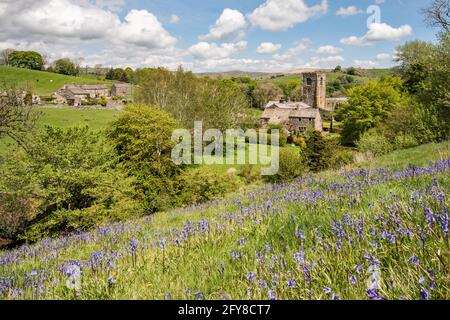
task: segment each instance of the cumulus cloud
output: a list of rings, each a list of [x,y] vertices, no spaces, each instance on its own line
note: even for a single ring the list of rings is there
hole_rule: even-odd
[[[336,15],[341,16],[353,16],[358,14],[363,13],[363,11],[355,6],[350,6],[348,7],[341,7],[341,8],[337,10]]]
[[[131,10],[125,18],[123,23],[120,24],[118,31],[119,31],[118,35],[123,42],[129,43],[149,48],[163,48],[171,46],[176,43],[176,39],[173,37],[166,31],[158,20],[156,16],[146,10]]]
[[[247,48],[247,41],[241,41],[237,43],[224,43],[218,46],[216,43],[200,42],[195,45],[191,46],[188,51],[195,59],[202,60],[216,60],[228,58],[234,54],[244,50]]]
[[[262,54],[272,54],[279,50],[282,46],[281,44],[276,44],[269,42],[264,42],[260,44],[257,49],[257,53]]]
[[[203,41],[214,40],[220,40],[234,38],[241,38],[245,35],[245,31],[244,31],[247,26],[246,20],[244,16],[240,11],[226,8],[222,13],[220,17],[216,20],[215,24],[210,27],[208,35],[203,35],[198,38]]]
[[[374,61],[370,60],[354,60],[353,63],[355,67],[357,67],[367,69],[374,68],[378,66],[378,63]]]
[[[325,54],[334,55],[339,53],[343,51],[343,49],[341,48],[330,45],[325,45],[327,46],[322,46],[318,48],[316,52],[320,54]]]
[[[178,16],[174,14],[172,14],[170,18],[170,23],[175,24],[179,22],[180,20],[179,16]]]
[[[341,39],[340,42],[347,45],[368,45],[372,44],[376,42],[385,41],[394,41],[399,40],[412,34],[412,27],[408,25],[404,25],[398,28],[395,28],[385,23],[373,23],[369,25],[369,30],[365,35],[361,37],[353,36],[346,38]]]
[[[310,43],[311,45],[311,40],[308,38],[304,38],[295,45],[294,47],[290,48],[282,54],[275,54],[273,55],[273,59],[280,62],[286,62],[297,63],[297,64],[301,61],[303,56],[309,49]]]
[[[248,15],[251,24],[265,30],[280,32],[278,31],[285,31],[293,27],[297,24],[305,22],[313,17],[325,14],[328,9],[328,0],[322,0],[321,3],[313,6],[308,6],[304,0],[267,0],[262,5],[255,9],[252,13]]]
[[[309,67],[332,68],[331,67],[336,67],[336,64],[344,62],[345,60],[342,56],[336,55],[338,56],[318,57],[312,57],[307,65]]]
[[[384,53],[380,53],[376,55],[376,60],[381,61],[385,60],[389,60],[393,58],[394,57],[390,54]]]

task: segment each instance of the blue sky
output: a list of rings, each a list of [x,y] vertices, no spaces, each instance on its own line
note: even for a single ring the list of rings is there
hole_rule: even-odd
[[[244,0],[41,0],[38,7],[32,0],[3,0],[0,4],[0,28],[5,31],[0,37],[0,49],[8,47],[39,50],[45,53],[49,61],[64,56],[77,60],[82,64],[112,66],[152,67],[163,66],[173,69],[180,64],[195,71],[216,71],[237,70],[277,72],[303,68],[330,68],[338,64],[343,66],[378,67],[391,66],[396,47],[406,41],[416,39],[435,41],[434,31],[426,27],[418,10],[430,1],[420,0]],[[380,19],[371,19],[378,9],[380,13]],[[374,5],[371,13],[367,14],[367,9]]]

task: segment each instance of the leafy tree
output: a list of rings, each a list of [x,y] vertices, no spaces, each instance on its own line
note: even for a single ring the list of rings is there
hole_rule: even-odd
[[[23,229],[23,233],[14,236],[30,241],[80,229],[88,229],[107,221],[118,221],[142,215],[140,196],[133,187],[133,178],[128,177],[121,168],[113,150],[97,133],[90,132],[87,127],[63,129],[47,127],[37,135],[27,151],[14,150],[0,166],[0,194],[8,200],[6,209],[17,208],[21,214],[26,208],[25,221],[21,221],[18,230]]]
[[[45,63],[42,55],[37,52],[33,51],[14,51],[9,54],[9,61],[10,65],[14,67],[30,69],[35,70],[42,70]]]
[[[156,106],[137,104],[128,104],[113,123],[108,135],[120,157],[120,161],[132,176],[136,177],[138,187],[144,195],[144,202],[145,210],[150,213],[170,207],[175,190],[174,179],[180,172],[181,168],[173,163],[171,156],[172,149],[175,145],[171,139],[172,133],[176,128],[176,123],[172,116]]]
[[[328,144],[321,132],[314,130],[308,132],[305,140],[306,146],[303,151],[306,161],[306,163],[311,171],[316,172],[323,170],[329,167],[329,161],[331,157],[330,149]]]
[[[59,59],[54,62],[54,72],[61,74],[73,76],[77,76],[78,75],[80,70],[78,66],[73,62],[69,59]]]
[[[398,48],[398,61],[400,65],[399,73],[406,83],[406,87],[410,93],[414,95],[418,103],[417,108],[418,115],[424,122],[422,126],[424,130],[419,131],[423,134],[420,138],[421,142],[432,141],[437,141],[450,138],[450,88],[448,84],[450,83],[450,62],[448,58],[450,51],[450,34],[441,34],[439,43],[435,45],[430,43],[422,42],[418,41],[407,43],[403,46]]]
[[[336,66],[334,70],[332,71],[336,73],[342,72],[342,68],[339,64],[338,66]]]
[[[274,84],[270,82],[261,82],[263,83],[258,83],[254,91],[254,95],[256,106],[261,109],[263,109],[269,101],[274,100],[275,100],[284,93],[283,92],[279,87]]]
[[[32,132],[39,117],[40,113],[35,111],[32,106],[32,95],[30,91],[26,89],[24,90],[18,87],[0,87],[0,92],[4,93],[0,95],[0,138],[7,136],[12,139],[26,149],[27,147],[29,134]]]
[[[239,84],[231,80],[217,80],[206,78],[200,78],[196,77],[190,72],[185,72],[181,67],[174,73],[162,68],[156,69],[142,69],[137,71],[135,75],[135,80],[139,87],[137,91],[136,98],[138,102],[160,106],[162,110],[170,113],[177,121],[181,125],[186,128],[193,128],[194,121],[202,121],[205,129],[211,128],[226,129],[233,127],[238,127],[242,123],[246,123],[249,114],[248,101]]]
[[[353,145],[360,137],[364,132],[376,126],[388,117],[392,111],[401,105],[406,103],[407,95],[404,91],[403,83],[399,77],[389,77],[380,80],[372,81],[363,86],[355,87],[348,90],[348,103],[342,104],[336,115],[336,119],[342,121],[343,125],[342,138],[342,142],[346,145]]]

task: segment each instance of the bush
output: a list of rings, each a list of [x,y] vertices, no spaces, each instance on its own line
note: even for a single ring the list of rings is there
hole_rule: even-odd
[[[217,172],[210,168],[206,167],[202,167],[194,169],[188,170],[181,174],[178,179],[180,186],[180,192],[178,197],[181,203],[185,205],[190,205],[198,203],[202,203],[222,197],[229,192],[236,191],[239,186],[239,182],[235,176],[222,174]]]
[[[356,144],[359,151],[366,153],[370,153],[374,156],[383,155],[388,153],[394,150],[394,147],[384,135],[378,133],[376,129],[371,129],[363,134],[360,139]]]
[[[266,179],[270,182],[276,182],[294,179],[301,176],[307,172],[307,168],[304,157],[301,154],[299,148],[289,147],[280,148],[279,161],[279,170],[277,174],[273,176],[267,176]]]
[[[87,127],[63,129],[46,127],[44,131],[37,135],[30,145],[27,153],[18,151],[11,152],[0,167],[0,193],[8,195],[6,204],[2,202],[2,214],[12,221],[13,228],[2,232],[19,233],[16,237],[29,241],[35,241],[44,237],[51,237],[63,232],[69,232],[79,229],[89,229],[107,221],[117,221],[142,216],[141,198],[132,185],[134,180],[126,175],[119,165],[113,149],[96,133],[90,132]]]

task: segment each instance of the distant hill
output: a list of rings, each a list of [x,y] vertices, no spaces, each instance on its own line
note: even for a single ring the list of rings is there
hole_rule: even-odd
[[[111,82],[106,80],[98,79],[93,75],[81,75],[76,77],[41,71],[10,67],[0,66],[0,85],[4,84],[9,85],[15,84],[18,85],[30,86],[35,94],[42,96],[50,95],[66,84],[111,84]]]
[[[197,76],[207,76],[213,78],[222,78],[243,77],[248,77],[256,79],[269,77],[270,76],[274,74],[262,72],[248,72],[244,71],[234,70],[235,71],[219,72],[218,72],[196,73]]]

